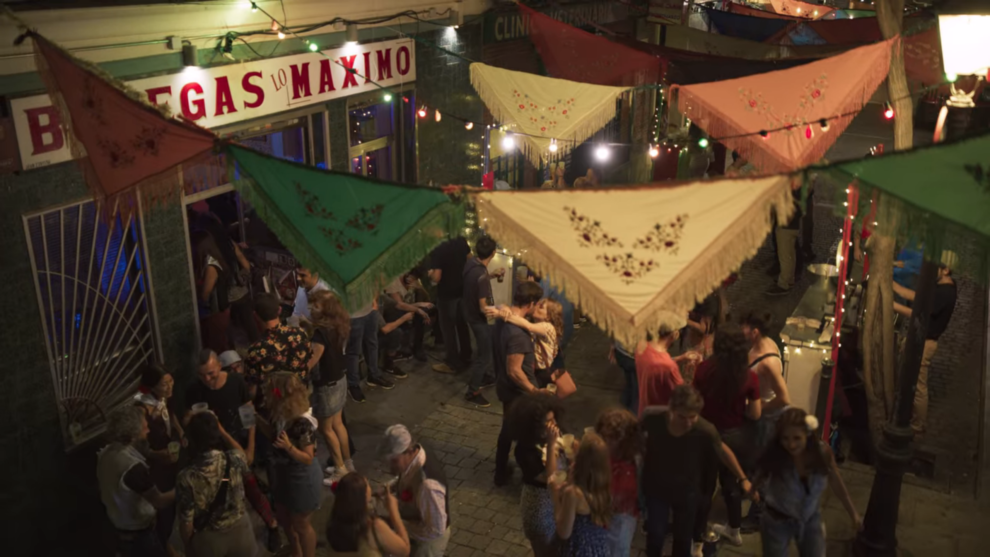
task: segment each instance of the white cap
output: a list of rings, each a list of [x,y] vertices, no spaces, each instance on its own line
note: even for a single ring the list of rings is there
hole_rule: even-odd
[[[240,356],[235,350],[227,350],[218,356],[222,368],[226,368],[237,362],[243,361]]]
[[[378,451],[386,458],[392,458],[408,450],[413,444],[411,435],[407,427],[401,424],[397,424],[389,427],[385,430],[384,437]]]

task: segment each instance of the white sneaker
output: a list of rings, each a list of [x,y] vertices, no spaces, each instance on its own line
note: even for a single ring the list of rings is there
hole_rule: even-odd
[[[353,472],[357,471],[354,465],[353,459],[347,459],[344,464],[347,471]]]
[[[731,528],[727,525],[717,524],[713,524],[712,530],[719,535],[720,539],[732,545],[737,547],[742,545],[742,540],[739,528]]]
[[[703,557],[703,552],[704,544],[700,542],[693,542],[692,546],[691,557]]]
[[[324,475],[328,476],[332,476],[335,472],[335,470],[336,470],[334,466],[329,466],[324,469]]]

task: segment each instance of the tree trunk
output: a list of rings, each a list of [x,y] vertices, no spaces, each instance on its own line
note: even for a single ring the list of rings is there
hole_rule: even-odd
[[[879,222],[870,239],[870,279],[867,291],[867,303],[863,329],[864,381],[866,386],[871,430],[877,440],[883,424],[892,411],[896,388],[892,275],[895,252],[895,239],[893,235],[897,228],[897,222]],[[913,103],[908,86],[904,63],[903,48],[899,45],[892,54],[887,83],[888,98],[895,111],[895,127],[894,150],[903,150],[913,148]],[[878,22],[885,39],[899,35],[902,29],[904,0],[882,0],[877,3]],[[879,204],[888,203],[888,197],[881,194],[875,201]],[[881,209],[877,214],[885,214]]]

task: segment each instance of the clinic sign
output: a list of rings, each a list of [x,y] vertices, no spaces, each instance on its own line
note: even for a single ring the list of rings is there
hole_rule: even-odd
[[[209,68],[189,67],[178,73],[127,82],[130,87],[146,93],[151,103],[168,106],[172,113],[207,128],[213,128],[361,93],[380,91],[378,86],[387,87],[415,81],[415,44],[410,38],[390,41],[348,46],[336,49]],[[11,100],[12,112],[23,169],[29,169],[72,160],[58,115],[47,94]]]
[[[617,2],[592,2],[586,3],[557,5],[553,3],[548,9],[539,9],[540,12],[552,18],[576,27],[587,27],[590,21],[599,24],[606,24],[625,19],[629,13],[627,7]],[[486,44],[527,38],[529,34],[528,18],[524,17],[516,7],[507,10],[489,13],[485,18],[484,40]]]

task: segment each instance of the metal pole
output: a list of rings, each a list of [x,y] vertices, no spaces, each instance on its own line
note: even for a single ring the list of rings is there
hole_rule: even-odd
[[[922,264],[908,329],[905,348],[898,371],[899,384],[893,412],[888,423],[883,427],[883,435],[877,447],[877,466],[865,519],[863,531],[858,534],[853,547],[855,555],[863,557],[894,557],[897,553],[896,527],[898,522],[899,503],[903,476],[913,456],[912,440],[914,435],[910,425],[915,391],[927,334],[933,297],[938,275],[938,264],[929,260],[934,254],[929,253]]]

